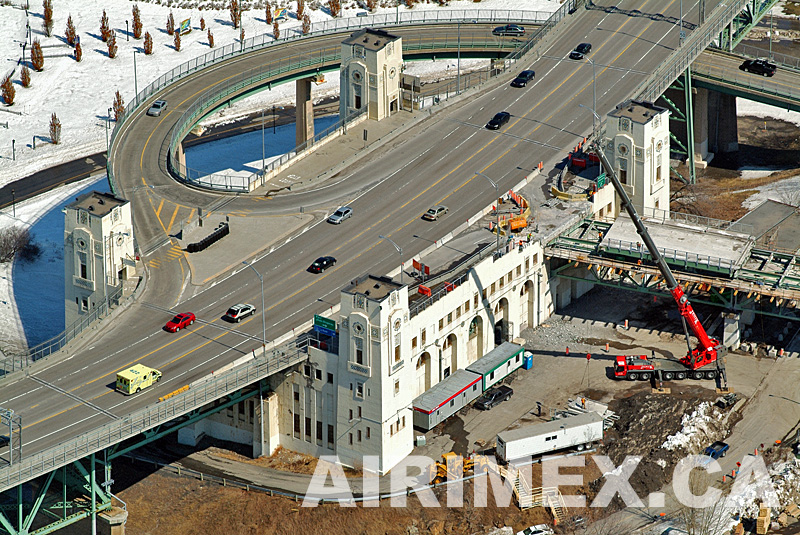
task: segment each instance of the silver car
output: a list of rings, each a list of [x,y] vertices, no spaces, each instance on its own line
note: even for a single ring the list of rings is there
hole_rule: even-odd
[[[346,219],[350,218],[353,212],[352,208],[348,206],[337,208],[337,210],[326,220],[330,223],[335,224],[339,224]]]
[[[160,116],[163,109],[166,109],[167,105],[167,102],[163,100],[156,100],[147,111],[147,116]]]

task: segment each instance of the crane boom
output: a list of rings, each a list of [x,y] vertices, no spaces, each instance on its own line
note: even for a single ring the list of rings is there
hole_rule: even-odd
[[[687,355],[679,360],[685,365],[693,370],[715,361],[720,357],[724,351],[719,341],[713,338],[709,337],[698,318],[682,288],[677,282],[663,257],[660,253],[632,204],[630,199],[618,179],[610,163],[595,141],[593,141],[591,147],[598,157],[606,173],[619,196],[637,231],[664,279],[670,293],[678,306],[681,316],[699,342],[696,348],[689,347]]]

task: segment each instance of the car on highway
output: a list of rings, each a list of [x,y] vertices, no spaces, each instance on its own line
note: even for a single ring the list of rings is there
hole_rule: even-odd
[[[171,320],[167,322],[164,328],[169,332],[176,332],[183,328],[185,328],[190,325],[193,324],[196,318],[194,313],[190,312],[186,312],[175,315]]]
[[[487,129],[494,130],[498,130],[502,126],[509,122],[511,116],[509,112],[502,111],[496,114],[485,126]]]
[[[167,102],[163,100],[156,100],[147,111],[147,116],[160,116],[162,111],[167,108]]]
[[[524,35],[525,31],[524,27],[519,25],[513,24],[508,24],[506,25],[497,27],[493,29],[492,34],[499,36],[520,36]]]
[[[237,304],[229,308],[224,316],[226,320],[233,322],[238,322],[247,317],[255,314],[256,310],[255,306],[249,304],[243,303],[245,304]]]
[[[475,407],[481,410],[489,410],[503,401],[509,400],[513,394],[513,390],[509,387],[501,384],[500,386],[491,388],[484,393],[475,403]]]
[[[448,208],[443,205],[438,205],[431,208],[423,214],[422,219],[429,221],[436,221],[440,217],[447,213],[448,213]]]
[[[766,60],[762,59],[758,59],[754,60],[745,60],[739,67],[740,70],[765,76],[771,77],[775,74],[777,67],[775,64],[770,63]]]
[[[570,53],[569,58],[574,60],[578,60],[583,59],[591,50],[593,46],[589,43],[581,43]]]
[[[554,535],[554,531],[546,524],[539,524],[528,527],[516,534],[517,535]]]
[[[326,220],[330,223],[335,224],[339,224],[346,219],[350,218],[353,212],[352,208],[348,206],[337,208],[337,210]]]
[[[309,266],[308,271],[314,273],[320,273],[336,264],[336,260],[333,256],[324,256],[318,258]]]
[[[524,70],[518,74],[516,78],[510,83],[511,87],[519,88],[526,87],[527,83],[528,82],[534,79],[535,73],[533,70]]]

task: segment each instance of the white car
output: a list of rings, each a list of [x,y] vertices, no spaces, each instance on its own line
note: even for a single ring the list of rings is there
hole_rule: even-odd
[[[346,219],[350,218],[353,212],[352,207],[346,206],[337,209],[328,219],[328,222],[334,224],[339,224]]]
[[[554,531],[546,524],[539,524],[524,529],[515,535],[554,535]]]
[[[156,100],[147,111],[147,116],[160,116],[162,111],[167,108],[167,102],[163,100]]]
[[[249,304],[236,304],[228,309],[224,317],[229,321],[237,323],[243,319],[251,315],[255,314],[256,309],[253,305]]]

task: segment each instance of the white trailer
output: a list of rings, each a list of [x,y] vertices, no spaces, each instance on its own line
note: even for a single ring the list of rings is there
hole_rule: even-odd
[[[499,433],[496,440],[496,454],[498,459],[507,462],[573,447],[580,451],[591,446],[593,442],[603,440],[603,418],[595,412],[587,413],[524,427]]]

